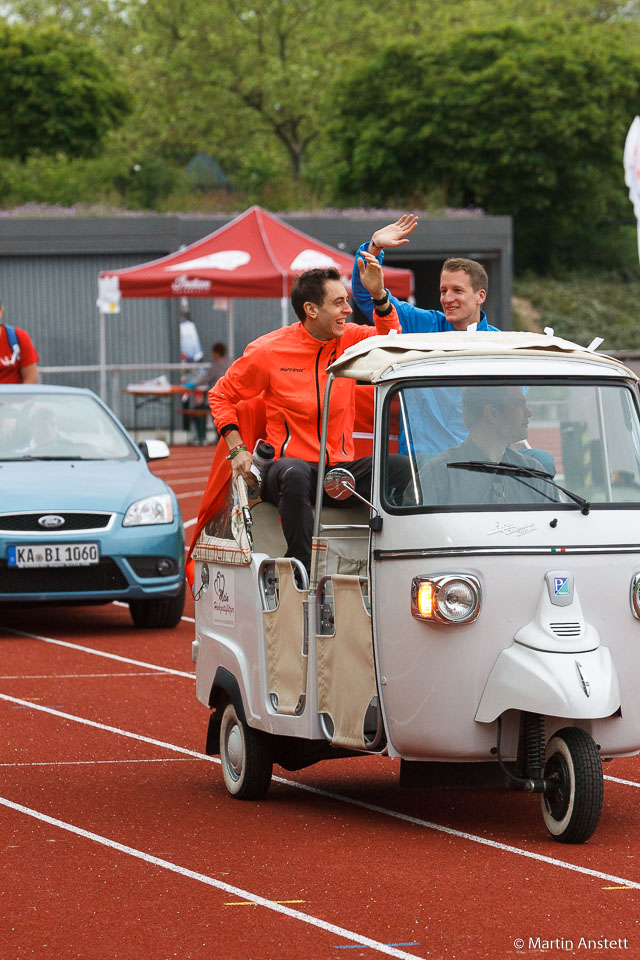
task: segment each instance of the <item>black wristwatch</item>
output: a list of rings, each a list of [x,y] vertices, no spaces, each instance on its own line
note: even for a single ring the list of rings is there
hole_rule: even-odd
[[[373,298],[373,302],[375,306],[380,306],[387,302],[389,298],[389,294],[387,290],[385,289],[383,298],[377,300]]]

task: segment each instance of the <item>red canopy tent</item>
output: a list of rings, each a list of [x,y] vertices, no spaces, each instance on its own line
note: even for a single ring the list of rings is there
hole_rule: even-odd
[[[103,271],[99,278],[117,278],[120,295],[126,298],[218,297],[223,298],[288,298],[294,278],[305,270],[315,267],[337,266],[349,291],[353,261],[351,256],[318,241],[257,206],[253,206],[228,224],[193,244],[165,257],[136,266],[115,271]],[[385,268],[385,281],[390,291],[400,298],[408,298],[413,292],[413,273],[409,269]]]

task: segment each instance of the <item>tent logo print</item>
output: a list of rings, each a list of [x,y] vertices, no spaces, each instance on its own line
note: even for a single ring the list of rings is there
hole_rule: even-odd
[[[554,596],[570,596],[569,585],[569,577],[555,577],[554,580]]]
[[[338,267],[336,261],[324,253],[313,249],[305,249],[299,253],[291,263],[290,269],[304,271],[309,269],[318,268]]]
[[[246,250],[225,250],[183,261],[174,265],[165,266],[165,270],[191,272],[208,269],[215,269],[227,271],[232,271],[250,262],[251,256]]]

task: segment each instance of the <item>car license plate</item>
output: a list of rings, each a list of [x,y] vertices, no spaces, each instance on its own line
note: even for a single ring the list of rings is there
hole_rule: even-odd
[[[28,568],[41,567],[59,567],[92,565],[99,562],[99,548],[98,543],[53,544],[13,545],[8,547],[8,567]]]

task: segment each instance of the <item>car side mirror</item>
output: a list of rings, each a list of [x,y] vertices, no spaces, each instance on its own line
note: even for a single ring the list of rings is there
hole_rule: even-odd
[[[138,445],[146,461],[161,459],[169,457],[170,451],[168,446],[165,441],[158,439],[148,439],[140,442]]]

